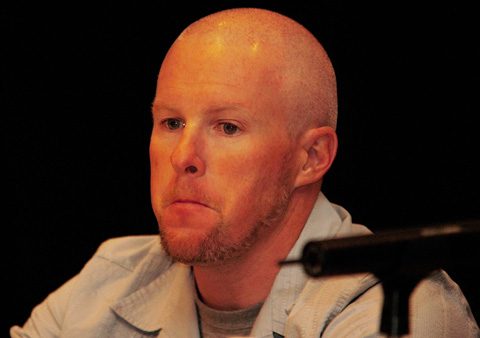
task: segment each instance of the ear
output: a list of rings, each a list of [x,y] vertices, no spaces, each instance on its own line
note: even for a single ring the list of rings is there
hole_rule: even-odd
[[[295,183],[295,187],[298,187],[319,181],[322,179],[331,166],[336,155],[338,144],[338,139],[334,130],[330,127],[326,126],[307,130],[301,137],[301,146],[303,147],[301,156],[302,166],[297,175]]]

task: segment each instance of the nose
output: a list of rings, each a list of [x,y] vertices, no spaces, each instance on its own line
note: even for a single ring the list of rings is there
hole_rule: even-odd
[[[202,156],[203,142],[201,136],[194,129],[194,127],[185,126],[182,133],[180,140],[173,151],[170,158],[172,166],[178,175],[190,175],[198,177],[203,175],[205,171],[205,164]]]

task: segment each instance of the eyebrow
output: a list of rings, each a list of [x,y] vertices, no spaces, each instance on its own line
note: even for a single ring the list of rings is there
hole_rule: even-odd
[[[243,112],[247,110],[247,108],[242,104],[232,104],[228,105],[217,105],[219,106],[213,105],[206,110],[207,113],[217,113],[226,111],[231,110],[229,111],[234,111]]]
[[[152,114],[156,111],[162,110],[166,110],[174,112],[177,112],[177,110],[172,107],[169,106],[165,104],[159,104],[154,100],[151,105],[151,110]]]
[[[204,113],[218,113],[230,110],[240,112],[248,110],[248,109],[244,104],[240,103],[234,103],[232,104],[213,104],[206,109]],[[163,103],[156,103],[153,100],[151,110],[153,115],[154,111],[165,110],[170,111],[175,113],[179,113],[179,110],[167,104]]]

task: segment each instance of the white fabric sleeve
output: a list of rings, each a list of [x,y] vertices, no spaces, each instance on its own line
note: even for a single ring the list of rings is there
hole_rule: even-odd
[[[76,278],[74,277],[48,296],[45,300],[34,308],[29,319],[26,322],[23,327],[17,326],[13,326],[10,330],[10,334],[12,338],[49,338],[60,337],[64,317],[74,286]]]

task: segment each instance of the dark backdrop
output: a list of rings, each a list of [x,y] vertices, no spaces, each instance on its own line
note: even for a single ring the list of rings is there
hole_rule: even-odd
[[[81,2],[57,3],[53,5],[32,3],[10,6],[1,10],[2,100],[3,160],[6,200],[3,221],[6,265],[4,277],[7,281],[7,326],[24,323],[34,305],[78,272],[103,240],[115,236],[156,233],[156,222],[150,209],[148,144],[151,125],[150,105],[154,95],[156,76],[168,47],[188,24],[211,12],[231,7],[248,6],[269,8],[292,17],[312,31],[326,48],[337,71],[339,95],[339,130],[340,146],[337,159],[325,180],[324,191],[330,200],[347,208],[355,221],[376,230],[424,225],[479,217],[478,106],[478,75],[475,68],[479,58],[472,9],[450,1],[430,8],[409,7],[404,3],[375,6],[333,0],[317,1],[317,5],[270,5],[257,2],[227,2],[221,6],[160,3],[146,5],[124,1],[103,2],[87,7]],[[478,266],[473,271],[450,271],[469,299],[479,318]],[[478,248],[472,248],[472,255],[478,255]]]

